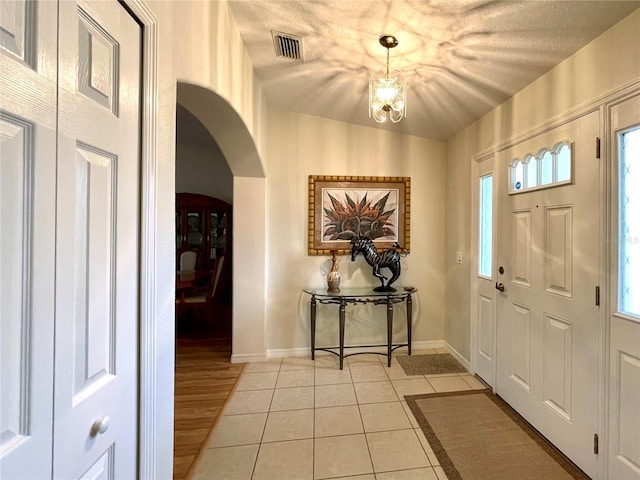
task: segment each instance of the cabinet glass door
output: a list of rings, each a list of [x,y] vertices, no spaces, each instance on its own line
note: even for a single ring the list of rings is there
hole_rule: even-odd
[[[201,211],[195,212],[191,211],[187,213],[187,225],[186,242],[188,247],[194,250],[198,250],[202,248],[204,240],[204,219]]]
[[[213,259],[219,256],[226,254],[225,248],[226,244],[226,225],[227,221],[225,212],[210,212],[210,258]]]

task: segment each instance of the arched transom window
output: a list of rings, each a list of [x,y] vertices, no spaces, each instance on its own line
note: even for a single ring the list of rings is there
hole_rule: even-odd
[[[509,189],[510,193],[520,193],[531,190],[545,188],[567,184],[573,182],[573,171],[572,150],[570,142],[562,141],[551,148],[545,147],[541,148],[536,155],[527,154],[520,158],[515,158],[509,167]]]

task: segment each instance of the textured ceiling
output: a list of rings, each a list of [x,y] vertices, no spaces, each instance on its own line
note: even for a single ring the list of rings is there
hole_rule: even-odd
[[[292,111],[444,141],[488,112],[569,56],[640,6],[640,1],[556,1],[422,0],[230,0],[230,5],[260,82],[269,101]],[[398,38],[400,45],[390,51],[390,68],[402,71],[407,79],[407,118],[396,124],[378,124],[368,117],[368,72],[384,69],[386,50],[377,42],[380,34],[392,34]],[[300,63],[275,56],[271,30],[302,37],[304,62]]]

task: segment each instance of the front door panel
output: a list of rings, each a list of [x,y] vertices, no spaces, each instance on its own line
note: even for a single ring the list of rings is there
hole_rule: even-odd
[[[500,153],[500,167],[505,171],[518,160],[527,159],[523,176],[511,184],[519,189],[528,181],[529,191],[502,193],[501,214],[503,228],[500,237],[500,263],[505,266],[505,292],[499,295],[497,392],[501,396],[591,477],[596,477],[597,459],[593,452],[593,437],[597,433],[599,352],[598,329],[599,316],[594,294],[599,278],[600,233],[600,201],[599,160],[595,158],[595,140],[598,135],[598,113],[593,113]],[[551,156],[545,151],[558,153],[557,159],[566,154],[557,145],[569,145],[572,150],[573,181],[567,181],[564,167],[550,174]],[[557,182],[551,186],[553,175]],[[537,180],[526,176],[537,175]]]

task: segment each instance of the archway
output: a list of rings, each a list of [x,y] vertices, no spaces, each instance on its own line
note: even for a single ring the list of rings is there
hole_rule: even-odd
[[[177,89],[177,102],[189,110],[206,128],[219,146],[227,161],[234,177],[246,177],[265,178],[265,171],[261,159],[252,136],[241,117],[226,100],[209,89],[183,82],[178,82]]]
[[[229,349],[227,327],[227,309],[218,304],[209,329],[202,330],[203,323],[197,322],[189,327],[180,321],[176,323],[175,402],[175,423],[174,478],[180,478],[187,472],[204,440],[235,380],[242,370],[242,365],[229,365],[229,352],[232,362],[241,362],[265,355],[264,287],[265,241],[265,229],[258,226],[265,223],[264,199],[265,187],[264,169],[253,139],[242,119],[229,103],[211,90],[186,83],[177,83],[176,132],[176,192],[181,201],[189,197],[197,200],[214,198],[232,205],[231,226],[231,279],[231,336],[233,343]],[[206,262],[213,261],[209,256],[208,240],[203,240],[199,250],[207,251]],[[196,206],[193,212],[210,222],[208,211],[201,211]],[[186,225],[184,216],[193,210],[180,208],[181,225]],[[209,227],[204,227],[203,233],[214,235]],[[254,208],[257,202],[262,208]]]
[[[207,130],[218,146],[227,162],[233,177],[233,277],[232,284],[233,296],[232,305],[233,331],[232,362],[254,360],[265,356],[266,350],[265,317],[265,260],[266,188],[265,169],[254,140],[244,121],[228,101],[209,89],[185,82],[177,82],[177,102],[193,114]]]

